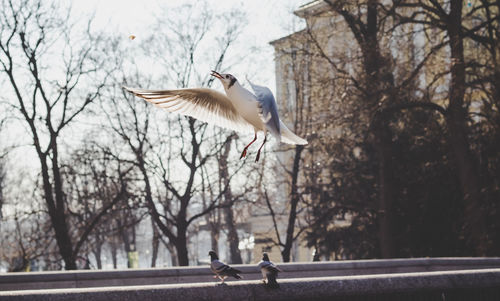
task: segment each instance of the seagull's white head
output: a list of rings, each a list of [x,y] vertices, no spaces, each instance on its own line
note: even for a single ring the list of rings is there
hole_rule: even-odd
[[[217,72],[212,70],[212,71],[211,75],[219,79],[223,85],[226,90],[230,89],[237,81],[237,80],[233,75],[229,74],[221,74]]]

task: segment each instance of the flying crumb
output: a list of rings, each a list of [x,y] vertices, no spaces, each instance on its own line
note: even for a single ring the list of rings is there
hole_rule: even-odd
[[[131,40],[133,40],[137,37],[134,35],[130,35],[129,38]]]

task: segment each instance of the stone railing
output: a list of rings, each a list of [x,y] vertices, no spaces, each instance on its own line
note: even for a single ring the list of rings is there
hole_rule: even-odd
[[[401,273],[370,275],[325,277],[280,280],[280,289],[268,289],[258,281],[248,281],[231,282],[227,284],[205,283],[191,283],[160,285],[87,288],[77,288],[38,290],[10,291],[0,292],[0,301],[11,301],[26,300],[37,301],[41,300],[62,301],[70,300],[101,301],[127,301],[180,300],[184,301],[197,300],[239,301],[254,300],[387,300],[468,300],[480,301],[500,300],[500,269],[484,269],[480,270],[467,270]]]
[[[0,291],[63,288],[107,287],[114,286],[129,286],[163,284],[193,283],[202,282],[214,282],[211,270],[207,267],[163,268],[98,271],[94,270],[16,273],[8,273],[0,274]],[[364,260],[346,261],[302,263],[280,263],[279,265],[284,272],[280,274],[279,279],[337,276],[406,273],[436,271],[465,270],[500,268],[500,258],[418,258],[416,259]],[[243,272],[244,280],[257,280],[261,278],[260,272],[255,265],[232,265]]]

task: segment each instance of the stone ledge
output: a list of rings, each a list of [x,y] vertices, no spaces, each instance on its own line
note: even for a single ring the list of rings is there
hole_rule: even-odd
[[[136,285],[204,282],[211,279],[212,274],[207,265],[194,267],[157,268],[143,269],[111,270],[58,271],[17,273],[8,273],[0,274],[0,291],[5,290],[65,288]],[[414,272],[500,268],[500,258],[417,258],[411,259],[361,260],[326,262],[290,263],[278,263],[284,271],[279,277],[286,278],[295,278],[319,276],[333,276],[379,274]],[[242,270],[245,279],[250,280],[258,279],[262,276],[254,264],[232,266]]]
[[[120,300],[127,301],[178,300],[186,301],[195,300],[236,300],[240,301],[249,300],[326,300],[333,297],[409,293],[420,293],[431,292],[446,293],[466,289],[476,289],[479,293],[483,289],[500,288],[500,269],[485,269],[481,270],[468,270],[437,272],[403,273],[353,276],[324,277],[280,280],[280,290],[270,290],[258,281],[245,281],[233,282],[223,285],[212,283],[201,283],[116,287],[34,290],[0,292],[0,301],[41,300],[61,301],[66,300],[111,301]]]

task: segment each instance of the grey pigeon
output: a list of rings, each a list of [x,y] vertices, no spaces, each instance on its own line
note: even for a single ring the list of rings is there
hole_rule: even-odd
[[[283,271],[282,270],[269,260],[268,254],[264,252],[263,254],[262,261],[257,265],[260,269],[263,276],[262,280],[268,287],[273,288],[279,288],[279,284],[277,282],[278,273]]]
[[[268,130],[279,141],[284,143],[306,145],[307,141],[299,137],[289,130],[279,118],[276,102],[271,91],[267,88],[250,83],[255,94],[240,85],[236,78],[230,74],[221,74],[213,70],[211,75],[219,79],[225,90],[225,95],[215,90],[206,88],[198,88],[167,90],[150,90],[122,87],[127,91],[161,108],[198,119],[202,121],[240,132],[254,132],[254,139],[243,149],[240,158],[246,157],[249,146],[257,140],[257,132],[264,131],[264,140],[257,153],[256,161],[259,160],[261,150],[267,140],[266,135]]]
[[[243,277],[238,274],[242,272],[241,271],[233,268],[220,261],[218,255],[213,251],[209,251],[209,255],[211,258],[210,268],[215,275],[214,278],[219,278],[224,284],[225,279],[230,276],[231,276],[237,279],[241,279]]]

